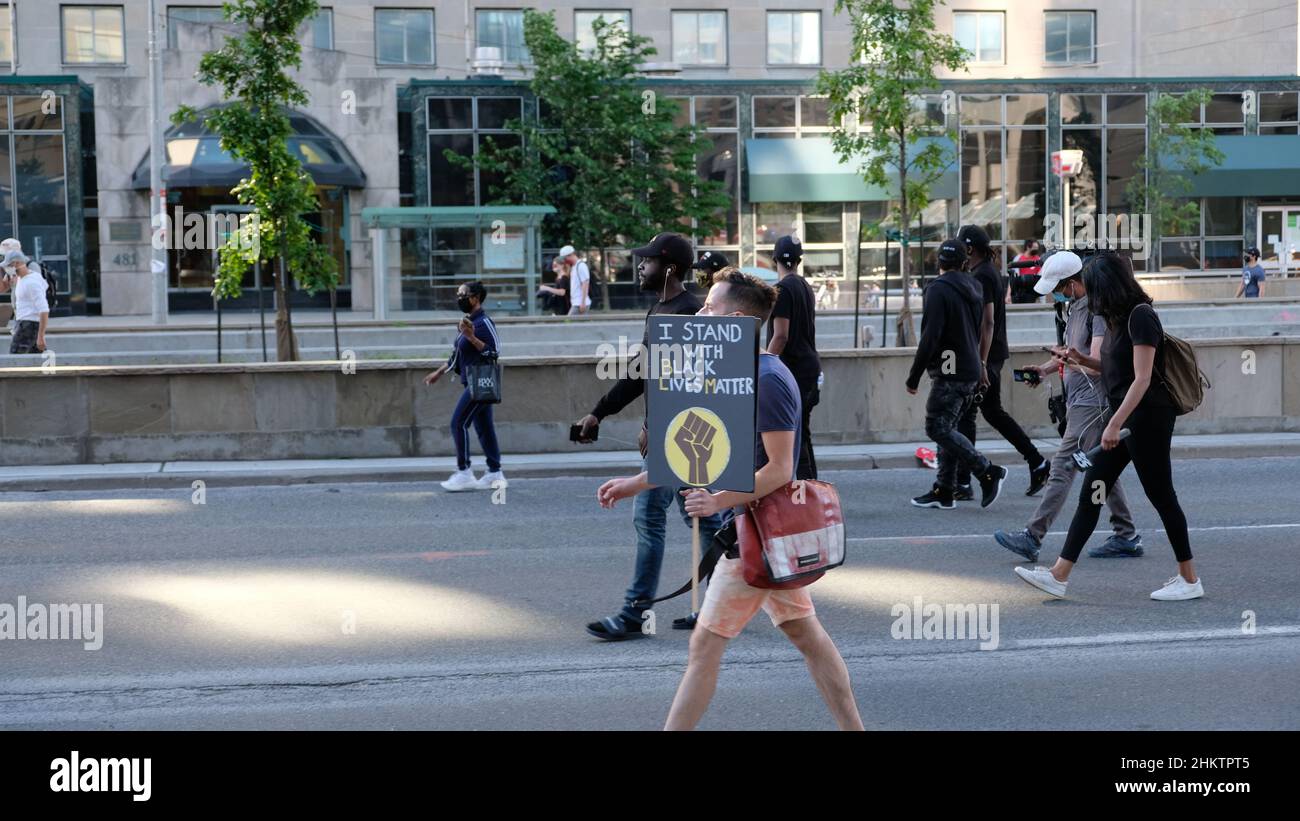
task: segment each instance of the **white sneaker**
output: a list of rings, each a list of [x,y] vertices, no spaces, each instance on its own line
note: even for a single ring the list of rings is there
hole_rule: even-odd
[[[1180,576],[1175,576],[1168,581],[1158,590],[1152,592],[1149,597],[1154,600],[1169,601],[1177,601],[1188,600],[1202,597],[1204,593],[1202,585],[1199,579],[1195,582],[1189,583]]]
[[[471,469],[459,470],[451,475],[448,479],[440,483],[443,488],[450,492],[460,492],[478,489],[478,483]]]
[[[476,485],[477,489],[493,490],[507,487],[508,483],[502,471],[496,471],[494,472],[488,472],[478,479]]]
[[[1051,573],[1049,569],[1038,566],[1031,570],[1021,567],[1013,568],[1014,572],[1028,584],[1056,598],[1064,598],[1066,590],[1067,582],[1058,581]]]

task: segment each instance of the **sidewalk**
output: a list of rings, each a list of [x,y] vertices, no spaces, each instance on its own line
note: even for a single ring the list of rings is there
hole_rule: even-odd
[[[197,479],[209,486],[281,485],[321,483],[431,481],[444,479],[455,469],[454,457],[246,461],[195,461],[0,467],[0,492],[30,492],[52,490],[105,490],[188,487]],[[560,476],[607,477],[633,473],[642,463],[636,451],[584,451],[575,446],[571,452],[504,456],[503,469],[508,478],[538,478]],[[1300,432],[1174,436],[1174,458],[1255,458],[1271,456],[1300,456]],[[915,449],[934,446],[929,442],[821,446],[816,449],[818,465],[823,470],[916,468]],[[1003,439],[980,440],[980,450],[1002,465],[1019,466],[1021,458]],[[1036,442],[1048,457],[1060,440],[1039,438]],[[475,454],[475,467],[482,472],[482,458]]]

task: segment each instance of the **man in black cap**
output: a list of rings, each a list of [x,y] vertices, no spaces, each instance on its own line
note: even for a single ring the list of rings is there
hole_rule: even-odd
[[[799,238],[787,234],[776,241],[773,258],[780,279],[777,284],[778,296],[769,321],[767,352],[778,355],[794,377],[801,394],[802,420],[800,454],[796,472],[797,479],[817,479],[817,472],[809,425],[811,410],[818,403],[822,372],[815,342],[815,295],[799,271],[803,252]]]
[[[1006,280],[994,264],[990,238],[983,228],[977,225],[966,225],[960,229],[957,239],[963,243],[967,254],[969,271],[981,287],[984,305],[980,334],[980,358],[984,368],[979,387],[983,394],[981,401],[968,409],[959,426],[960,432],[974,444],[976,437],[976,412],[981,410],[986,421],[1022,454],[1030,469],[1030,482],[1025,495],[1032,496],[1042,489],[1050,474],[1050,464],[1042,455],[1025,432],[1002,406],[1000,399],[1001,371],[1009,355],[1006,325]],[[958,473],[957,501],[973,499],[969,473],[963,468]]]
[[[979,335],[983,314],[983,294],[979,283],[960,271],[967,258],[963,242],[950,239],[941,244],[938,255],[940,274],[925,287],[920,340],[906,384],[907,393],[916,395],[922,370],[928,371],[931,381],[931,391],[926,404],[926,433],[938,446],[938,471],[936,481],[930,492],[911,500],[914,506],[950,510],[955,508],[954,494],[958,465],[979,477],[982,491],[982,506],[987,507],[997,498],[1007,473],[1005,468],[994,465],[974,448],[973,442],[958,429],[959,422],[973,404],[981,373]]]
[[[617,614],[588,624],[586,630],[590,635],[609,641],[642,637],[643,603],[655,598],[665,546],[667,510],[675,500],[688,527],[692,526],[692,520],[685,512],[685,499],[676,487],[657,487],[637,494],[634,504],[634,521],[637,534],[637,554],[633,581],[626,592],[624,606]],[[693,253],[690,241],[676,233],[664,232],[655,236],[647,246],[631,250],[640,261],[636,269],[642,291],[658,292],[659,300],[648,309],[641,358],[646,357],[649,349],[648,320],[651,315],[695,315],[702,306],[700,300],[683,286],[683,279],[692,267]],[[601,419],[619,412],[644,394],[644,377],[649,370],[640,364],[628,363],[628,375],[621,378],[577,424],[581,426],[579,442],[590,443]],[[720,516],[700,518],[701,543],[708,546],[721,523]],[[695,614],[673,621],[674,629],[693,629]],[[647,452],[647,433],[644,423],[637,442],[643,458]]]
[[[690,267],[698,272],[697,277],[697,284],[705,288],[711,287],[714,274],[723,268],[730,266],[730,262],[724,254],[716,251],[703,251],[697,261]]]

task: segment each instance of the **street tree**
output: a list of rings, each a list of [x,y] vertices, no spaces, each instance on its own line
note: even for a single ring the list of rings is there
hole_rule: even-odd
[[[890,213],[899,230],[903,306],[897,317],[897,339],[904,347],[916,344],[910,305],[911,245],[909,233],[913,215],[921,214],[931,199],[930,189],[956,160],[934,137],[943,130],[927,119],[923,95],[937,92],[936,70],[943,68],[953,71],[964,69],[969,55],[951,36],[935,31],[935,9],[943,0],[913,0],[901,6],[893,0],[836,0],[836,13],[848,15],[851,35],[850,53],[859,58],[841,70],[823,70],[817,78],[817,93],[826,95],[832,124],[831,142],[841,162],[856,164],[868,185],[898,192]]]
[[[303,25],[319,11],[317,0],[226,0],[223,6],[225,20],[238,26],[240,33],[229,35],[220,49],[202,55],[196,77],[202,84],[220,86],[227,103],[204,114],[205,125],[220,137],[221,148],[249,165],[249,175],[231,190],[241,204],[252,206],[252,215],[221,248],[212,292],[216,299],[239,297],[244,274],[261,259],[275,259],[276,327],[277,359],[286,362],[299,358],[289,305],[290,279],[311,294],[338,286],[337,265],[324,246],[311,238],[311,226],[302,215],[318,210],[315,184],[287,143],[292,132],[287,110],[308,104],[307,91],[288,73],[301,67],[300,33]],[[172,116],[175,123],[193,120],[198,115],[191,107],[183,106]]]
[[[1164,236],[1200,235],[1200,199],[1187,196],[1192,188],[1192,177],[1222,163],[1225,155],[1216,145],[1215,135],[1211,129],[1199,127],[1202,108],[1212,99],[1211,91],[1203,88],[1181,93],[1157,93],[1148,106],[1147,149],[1135,162],[1135,173],[1124,189],[1130,205],[1149,214],[1154,235],[1145,239],[1157,262],[1153,270],[1161,270],[1160,239]]]
[[[711,234],[724,225],[725,209],[734,207],[723,183],[697,173],[697,156],[704,156],[712,146],[702,130],[682,121],[682,106],[641,83],[640,68],[656,54],[651,39],[624,31],[621,21],[609,22],[599,17],[594,25],[595,47],[588,52],[558,35],[553,12],[524,11],[524,39],[532,63],[529,87],[540,107],[540,116],[525,116],[506,125],[513,134],[509,140],[485,139],[473,159],[446,150],[448,161],[463,167],[475,166],[500,182],[483,196],[486,204],[545,204],[557,207],[546,229],[579,249],[616,247],[644,241],[647,230],[675,230],[688,236]]]

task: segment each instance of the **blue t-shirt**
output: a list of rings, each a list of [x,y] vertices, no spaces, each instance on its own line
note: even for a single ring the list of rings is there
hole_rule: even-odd
[[[764,352],[759,356],[757,394],[757,416],[755,454],[756,470],[761,469],[769,460],[762,441],[762,433],[773,431],[793,431],[795,435],[792,448],[792,481],[800,450],[802,408],[799,389],[792,373],[778,356]]]
[[[1265,279],[1265,269],[1259,265],[1246,267],[1243,271],[1242,279],[1244,287],[1244,297],[1249,298],[1255,298],[1259,297],[1259,286]]]

